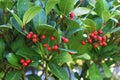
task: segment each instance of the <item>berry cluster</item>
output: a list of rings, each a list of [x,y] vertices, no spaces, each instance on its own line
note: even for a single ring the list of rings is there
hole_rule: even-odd
[[[74,12],[71,12],[69,15],[71,20],[74,20],[75,15]]]
[[[96,31],[97,30],[94,31],[90,34],[88,39],[86,41],[82,40],[84,41],[81,41],[82,46],[83,45],[87,44],[86,43],[86,42],[93,45],[94,48],[97,48],[99,46],[107,46],[107,44],[106,40],[107,40],[106,36],[103,35],[103,31],[102,30]]]
[[[37,41],[37,34],[35,34],[31,31],[32,32],[29,32],[26,36],[27,39],[31,39],[33,43],[36,43]]]
[[[21,63],[23,67],[27,67],[31,62],[31,60],[30,59],[24,60],[25,59],[20,59],[20,63]]]

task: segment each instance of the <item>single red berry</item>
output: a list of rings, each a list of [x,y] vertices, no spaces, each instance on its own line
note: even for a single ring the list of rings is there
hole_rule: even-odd
[[[43,33],[40,37],[41,39],[45,39],[46,37]]]
[[[93,38],[95,40],[97,40],[97,36],[94,35]]]
[[[99,46],[97,44],[93,44],[93,47],[96,48]]]
[[[68,43],[69,41],[69,39],[68,38],[64,38],[61,40],[65,43]]]
[[[71,55],[75,54],[73,52],[69,52],[70,56]]]
[[[49,52],[50,51],[53,49],[50,47],[47,48]]]
[[[119,21],[116,25],[116,26],[120,26],[120,22]]]
[[[103,44],[103,46],[107,46],[107,43],[106,42],[102,42]]]
[[[20,59],[20,63],[22,64],[26,61],[24,59]]]
[[[28,65],[28,63],[24,62],[22,65],[25,67],[29,66]]]
[[[46,44],[42,45],[46,48],[48,47],[48,44]]]
[[[70,18],[73,20],[75,15],[74,12],[71,12],[70,14]]]
[[[92,43],[92,39],[90,38],[89,37],[87,41],[89,42],[87,43]]]
[[[98,41],[102,41],[102,37],[100,36],[98,36],[97,39]]]
[[[31,34],[27,34],[26,37],[27,39],[31,39],[32,38]]]
[[[84,45],[87,43],[84,41],[82,41],[81,44]]]
[[[98,31],[99,34],[103,34],[103,31],[101,30]]]
[[[94,36],[93,32],[92,34],[91,32],[90,37],[93,38]]]
[[[106,41],[106,36],[103,36],[102,39],[102,41]]]
[[[59,49],[58,45],[55,45],[53,48],[53,50],[57,51]]]
[[[99,34],[98,33],[96,30],[92,33],[95,35]]]
[[[54,38],[56,37],[52,36],[51,35],[50,40],[54,41],[56,39]]]
[[[34,38],[32,39],[33,43],[36,43],[38,41],[36,40],[38,39]]]
[[[99,42],[99,46],[103,46],[103,43],[101,42]]]
[[[31,61],[30,59],[27,59],[25,62],[29,64]]]
[[[35,34],[33,34],[32,38],[37,38],[37,35]]]
[[[33,33],[31,30],[29,33],[32,37]]]

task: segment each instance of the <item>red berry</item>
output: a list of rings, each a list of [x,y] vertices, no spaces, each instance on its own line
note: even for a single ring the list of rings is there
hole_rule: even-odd
[[[57,51],[59,49],[58,45],[55,45],[53,48],[53,50]]]
[[[48,48],[48,44],[47,44],[42,45],[46,48],[47,46]]]
[[[93,47],[96,48],[99,46],[97,44],[93,44]]]
[[[51,35],[50,40],[54,41],[56,39],[54,38],[56,37],[52,36]]]
[[[98,36],[97,39],[98,41],[102,41],[102,37],[100,36]]]
[[[36,43],[38,41],[36,40],[38,39],[34,38],[32,39],[33,43]]]
[[[93,32],[92,34],[91,32],[90,37],[93,38],[94,36]]]
[[[22,65],[25,67],[29,66],[28,65],[28,63],[24,62]]]
[[[98,44],[101,46],[103,46],[103,43],[101,42]]]
[[[84,41],[82,41],[81,44],[84,45],[87,43]]]
[[[26,37],[27,39],[31,39],[32,38],[31,34],[27,34]]]
[[[40,37],[41,39],[45,39],[46,37],[43,33]]]
[[[33,33],[31,30],[29,33],[32,37]]]
[[[69,52],[70,55],[75,54],[73,52]]]
[[[49,52],[50,51],[53,49],[50,47],[47,48]]]
[[[37,35],[35,34],[34,33],[32,37],[34,38],[37,38]]]
[[[97,36],[94,35],[93,38],[95,41],[97,38]]]
[[[106,36],[103,36],[102,39],[104,41],[106,41]]]
[[[73,20],[75,15],[74,12],[71,12],[70,14],[70,18]]]
[[[26,61],[24,59],[20,59],[20,63],[22,64]]]
[[[64,41],[65,37],[62,37],[62,41]]]
[[[103,34],[103,31],[101,30],[98,31],[99,34]]]
[[[92,39],[90,38],[89,37],[87,41],[89,42],[87,43],[92,43]]]
[[[62,40],[64,43],[68,43],[69,41],[69,39],[68,38],[64,38],[63,36]]]
[[[27,59],[26,62],[28,64],[32,61],[29,59]]]
[[[99,34],[98,33],[96,30],[92,33],[95,35]]]
[[[103,44],[103,46],[107,46],[107,43],[106,42],[102,42]]]

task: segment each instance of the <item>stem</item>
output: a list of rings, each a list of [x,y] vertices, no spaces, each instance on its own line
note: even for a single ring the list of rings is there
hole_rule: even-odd
[[[48,64],[47,63],[49,62],[45,61],[46,65],[45,68],[45,72],[44,70],[45,74],[45,80],[48,80]]]
[[[22,74],[23,78],[22,76],[23,80],[26,80],[24,68],[23,66],[22,70]]]

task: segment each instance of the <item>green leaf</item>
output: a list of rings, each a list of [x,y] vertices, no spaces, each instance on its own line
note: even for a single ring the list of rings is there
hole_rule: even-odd
[[[91,9],[84,7],[77,7],[79,8],[75,8],[73,11],[76,17],[77,16],[81,16],[89,13]],[[93,11],[89,14],[96,15],[96,12]]]
[[[22,76],[21,72],[19,71],[11,71],[7,73],[4,80],[20,80]]]
[[[95,7],[96,7],[95,11],[96,11],[98,15],[102,17],[103,10],[104,11],[109,11],[109,7],[107,1],[105,0],[98,0],[96,3]],[[107,16],[107,15],[106,14],[106,16]]]
[[[29,0],[18,0],[17,3],[17,12],[20,18],[22,19],[25,12],[28,10],[29,6]]]
[[[77,51],[68,49],[59,48],[59,50],[67,52],[70,52],[77,53]],[[66,46],[67,46],[67,45],[66,44]]]
[[[47,17],[44,10],[43,9],[33,18],[33,22],[34,26],[39,26],[41,24],[46,24],[47,22]]]
[[[89,68],[89,76],[90,80],[103,80],[103,78],[99,70],[99,69],[95,63],[92,63]]]
[[[68,74],[67,73],[63,68],[58,65],[54,63],[50,62],[48,65],[50,69],[51,72],[57,77],[62,80],[70,80],[68,78]]]
[[[87,0],[90,5],[94,7],[95,7],[95,0]]]
[[[47,15],[48,15],[50,11],[54,8],[56,4],[60,2],[60,0],[48,0],[46,4],[45,10]]]
[[[113,29],[109,32],[111,33],[115,33],[114,32],[120,31],[120,27],[118,27]]]
[[[3,56],[5,48],[5,43],[3,39],[0,39],[0,59],[4,57]]]
[[[2,9],[0,9],[0,25],[4,24],[4,15]]]
[[[62,64],[72,61],[72,59],[71,55],[67,52],[62,52],[64,53],[59,54],[53,58],[52,62],[54,62],[58,64],[61,63]]]
[[[58,44],[60,41],[60,36],[55,28],[49,25],[44,24],[40,24],[42,25],[36,26],[36,30],[38,34],[38,35],[45,34],[47,36],[53,36],[51,35],[55,36],[55,37],[57,41]]]
[[[111,15],[108,11],[103,11],[102,14],[102,18],[104,21],[105,22],[106,22],[110,19]]]
[[[90,55],[89,55],[86,53],[85,53],[81,55],[79,54],[74,54],[73,57],[75,59],[81,59],[90,60],[91,59]]]
[[[7,59],[9,63],[13,65],[14,66],[20,66],[19,61],[17,57],[14,53],[8,53],[6,56]]]
[[[27,75],[27,78],[30,80],[41,80],[39,76],[35,75]]]
[[[23,33],[22,29],[16,20],[12,17],[11,16],[10,21],[11,23],[16,30],[22,34],[25,35],[25,33]]]
[[[60,11],[65,14],[67,14],[65,15],[69,14],[69,12],[71,12],[74,7],[75,0],[60,0],[59,5],[58,3]]]
[[[13,16],[20,26],[21,27],[23,27],[23,23],[19,17],[14,13],[12,11],[8,10]]]
[[[0,29],[3,30],[5,30],[12,29],[12,25],[10,24],[3,24],[5,25],[0,25]]]
[[[102,63],[102,66],[106,77],[109,78],[112,76],[112,72],[108,69],[110,68],[105,64],[107,63]]]
[[[34,7],[29,8],[25,13],[23,17],[23,23],[24,25],[28,23],[31,19],[37,15],[41,9],[41,7],[34,6]]]
[[[16,54],[27,59],[30,59],[34,61],[37,61],[41,59],[41,56],[36,52],[32,49],[25,47],[20,49],[19,49]]]
[[[0,79],[2,80],[5,74],[5,72],[1,71],[0,72]]]

